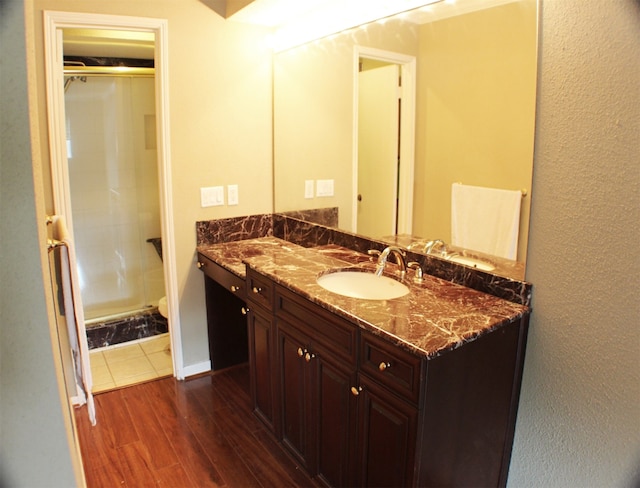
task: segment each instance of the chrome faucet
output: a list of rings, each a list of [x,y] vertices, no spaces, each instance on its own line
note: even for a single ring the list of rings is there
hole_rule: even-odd
[[[389,246],[384,249],[380,254],[378,258],[376,269],[376,275],[381,276],[384,270],[387,263],[388,258],[391,254],[395,255],[397,264],[399,268],[401,278],[405,278],[406,271],[405,254],[403,250],[398,247],[394,246]]]
[[[424,249],[425,254],[431,254],[435,247],[440,246],[441,248],[441,252],[443,255],[446,251],[446,245],[444,241],[440,239],[434,239],[436,240],[431,240],[426,243]]]

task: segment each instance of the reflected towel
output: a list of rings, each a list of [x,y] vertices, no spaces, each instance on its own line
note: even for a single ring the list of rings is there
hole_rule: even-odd
[[[61,276],[65,315],[76,372],[76,382],[78,393],[84,396],[83,400],[87,403],[89,417],[92,425],[96,424],[95,406],[91,392],[92,386],[92,378],[90,366],[89,353],[80,292],[75,253],[74,247],[63,216],[54,216],[52,220],[53,228],[53,238],[64,243],[61,247]]]
[[[451,244],[460,247],[514,260],[517,258],[518,239],[520,219],[520,211],[522,195],[520,191],[505,190],[465,185],[455,182],[452,186],[451,217]]]

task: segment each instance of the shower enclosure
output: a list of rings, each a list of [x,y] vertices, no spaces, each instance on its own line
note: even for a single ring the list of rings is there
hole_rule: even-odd
[[[108,75],[65,76],[65,103],[68,169],[74,238],[82,300],[88,331],[93,324],[147,312],[153,309],[165,292],[162,261],[153,244],[147,240],[161,237],[161,224],[156,143],[154,77]]]

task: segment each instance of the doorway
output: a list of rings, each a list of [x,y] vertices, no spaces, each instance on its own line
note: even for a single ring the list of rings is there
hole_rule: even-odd
[[[398,234],[411,234],[412,224],[415,121],[415,57],[360,46],[356,46],[354,53],[355,68],[354,81],[354,147],[353,170],[353,228],[355,232],[369,236],[380,237]]]
[[[143,118],[142,129],[146,147],[154,146],[153,166],[156,179],[155,188],[145,188],[159,204],[157,214],[141,224],[146,229],[140,233],[140,224],[132,224],[138,227],[135,237],[125,236],[122,225],[107,232],[108,239],[120,246],[110,254],[117,262],[105,263],[104,268],[112,271],[110,280],[118,285],[126,283],[126,276],[130,271],[122,262],[129,251],[124,251],[124,242],[144,238],[142,243],[136,242],[133,246],[149,263],[155,253],[151,242],[146,242],[146,233],[152,232],[154,238],[161,238],[163,260],[151,267],[150,272],[137,273],[136,281],[146,290],[154,289],[151,295],[125,292],[125,307],[144,309],[166,293],[172,369],[175,376],[182,380],[182,364],[172,217],[170,167],[168,144],[168,117],[166,20],[46,11],[45,16],[45,44],[48,110],[54,210],[56,214],[66,216],[73,244],[78,249],[81,240],[96,234],[80,231],[84,217],[91,225],[106,228],[104,214],[93,219],[76,211],[78,198],[74,198],[72,189],[74,176],[69,167],[74,157],[72,144],[67,137],[69,125],[65,113],[65,88],[80,97],[79,91],[92,85],[100,86],[98,98],[117,93],[116,100],[126,98],[138,89],[131,84],[132,78],[116,79],[107,75],[63,76],[64,65],[63,58],[70,48],[64,44],[65,31],[76,46],[91,45],[93,56],[129,58],[133,56],[122,55],[124,45],[143,45],[141,38],[152,39],[151,56],[155,61],[155,77],[150,79],[154,91],[147,103],[153,106],[155,113]],[[135,165],[113,163],[112,158],[104,157],[108,163],[101,168],[103,178],[112,179],[128,171],[135,171]],[[130,202],[140,196],[140,190],[121,191],[110,185],[107,194],[95,197],[94,201],[119,199]],[[108,300],[101,303],[93,301],[94,310],[87,313],[87,317],[121,313],[119,306],[112,307],[117,300]],[[123,145],[122,140],[116,143],[101,142],[103,153],[112,152]],[[80,289],[89,274],[86,267],[79,274]],[[144,209],[144,203],[133,211],[138,214],[154,214]],[[108,104],[113,122],[118,103]],[[79,340],[86,340],[86,335],[79,332]],[[98,123],[96,118],[89,117],[87,121]],[[123,284],[124,289],[140,288]],[[119,292],[106,292],[113,297]],[[88,294],[83,300],[92,301]],[[93,291],[101,287],[92,286]],[[89,266],[96,265],[89,260]]]

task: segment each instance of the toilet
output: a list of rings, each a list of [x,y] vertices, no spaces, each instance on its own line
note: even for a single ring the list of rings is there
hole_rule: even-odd
[[[164,297],[160,298],[159,302],[158,303],[158,312],[164,317],[168,319],[168,315],[167,300],[165,295]]]

